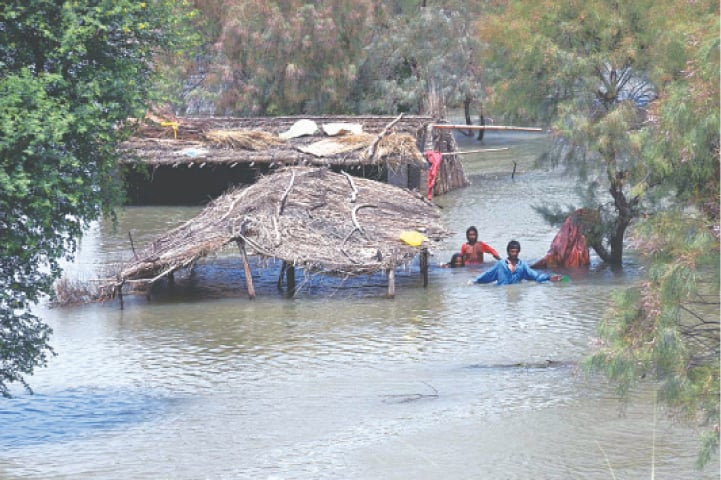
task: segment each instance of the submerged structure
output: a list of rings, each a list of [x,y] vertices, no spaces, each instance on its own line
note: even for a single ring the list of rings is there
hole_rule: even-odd
[[[348,116],[222,117],[146,118],[139,124],[136,134],[121,145],[121,161],[131,203],[140,204],[179,203],[200,203],[216,197],[233,186],[250,184],[260,177],[285,166],[323,166],[337,172],[345,171],[357,176],[378,180],[427,194],[429,164],[422,153],[428,150],[443,152],[443,161],[431,187],[432,193],[437,195],[468,185],[460,159],[453,153],[457,151],[455,140],[450,130],[434,129],[432,116]]]
[[[236,244],[243,260],[246,284],[250,298],[255,296],[248,254],[283,260],[278,283],[285,277],[289,291],[294,291],[295,268],[301,268],[307,272],[345,276],[383,272],[388,274],[388,297],[395,296],[394,269],[421,255],[421,272],[427,285],[427,251],[450,235],[441,222],[438,209],[421,194],[391,185],[317,167],[287,167],[260,178],[252,185],[233,190],[212,201],[199,215],[156,239],[137,253],[103,288],[103,298],[122,297],[123,291],[147,291],[158,281],[164,278],[172,279],[175,271],[191,268],[200,259],[230,244]]]

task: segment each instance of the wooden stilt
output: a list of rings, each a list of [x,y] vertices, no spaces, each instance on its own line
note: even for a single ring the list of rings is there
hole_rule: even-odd
[[[277,283],[277,289],[281,289],[283,285],[283,280],[285,273],[286,275],[287,263],[283,260],[279,276]]]
[[[124,305],[122,289],[122,283],[117,287],[116,288],[116,292],[118,296],[120,304],[120,309],[122,310],[124,309]]]
[[[239,248],[243,264],[247,288],[249,296],[253,300],[256,296],[254,288],[252,276],[246,251],[244,242],[239,239],[236,242]]]
[[[388,280],[388,285],[387,298],[394,298],[395,294],[395,268],[391,268],[387,270]]]
[[[423,286],[425,289],[428,285],[428,251],[427,247],[422,247],[420,251],[420,267],[421,275],[423,279]]]
[[[294,265],[288,264],[286,268],[286,273],[287,291],[290,296],[294,295],[296,287],[295,280],[295,270]]]

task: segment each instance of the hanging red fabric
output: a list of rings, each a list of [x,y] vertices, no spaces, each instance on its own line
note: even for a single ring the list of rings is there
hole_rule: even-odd
[[[587,210],[581,209],[575,212],[566,219],[559,231],[552,241],[551,247],[546,255],[540,260],[531,265],[534,268],[582,267],[590,265],[590,258],[586,238],[583,233],[582,223],[588,215]]]
[[[430,166],[427,177],[427,196],[430,201],[432,197],[433,188],[435,184],[441,164],[442,158],[442,153],[437,151],[428,150],[424,152],[425,157],[430,164]]]

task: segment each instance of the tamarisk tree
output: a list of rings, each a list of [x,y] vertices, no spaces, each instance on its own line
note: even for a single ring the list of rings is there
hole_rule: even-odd
[[[656,88],[647,75],[650,59],[645,53],[655,27],[649,11],[659,7],[654,1],[610,2],[593,0],[586,2],[563,1],[530,3],[519,1],[509,1],[504,12],[489,19],[480,29],[489,53],[486,57],[488,74],[493,79],[490,91],[491,110],[504,113],[509,121],[519,120],[551,124],[556,141],[551,159],[564,164],[579,180],[578,184],[585,208],[599,210],[600,223],[587,239],[601,259],[610,264],[621,265],[625,232],[635,217],[640,216],[643,198],[640,187],[647,180],[647,172],[640,159],[639,133],[648,116],[647,107],[657,95]]]
[[[643,378],[657,380],[659,401],[673,412],[705,427],[697,464],[707,464],[719,444],[719,2],[670,0],[622,2],[592,1],[507,2],[504,11],[481,29],[493,52],[487,72],[493,76],[493,107],[513,118],[552,124],[557,142],[550,158],[567,166],[577,177],[585,207],[599,210],[599,221],[589,241],[603,261],[621,265],[626,230],[630,227],[632,244],[645,268],[639,284],[618,293],[600,326],[600,349],[586,362],[591,370],[606,373],[624,394]]]

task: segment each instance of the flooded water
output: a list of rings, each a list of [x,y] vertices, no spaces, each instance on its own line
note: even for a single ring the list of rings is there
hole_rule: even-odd
[[[568,272],[571,282],[551,284],[527,283],[502,287],[466,284],[479,271],[433,268],[428,288],[423,288],[416,264],[398,274],[395,300],[384,299],[385,281],[380,275],[342,281],[315,277],[305,280],[296,298],[286,298],[275,286],[279,264],[254,265],[257,300],[247,300],[239,257],[231,250],[198,266],[190,277],[180,278],[174,291],[157,290],[151,299],[132,297],[121,311],[117,302],[73,308],[39,309],[39,313],[55,330],[51,341],[58,354],[30,380],[36,395],[18,391],[13,399],[0,401],[0,478],[5,479],[577,479],[718,479],[718,460],[701,473],[694,469],[698,432],[670,420],[655,404],[651,386],[636,394],[625,408],[603,378],[582,376],[573,365],[591,351],[596,329],[611,291],[630,285],[640,273],[631,255],[621,273],[600,267],[596,258],[590,271]],[[435,264],[447,261],[463,242],[466,226],[477,225],[481,239],[501,251],[512,237],[522,242],[521,257],[531,261],[544,255],[555,233],[532,208],[535,204],[574,201],[573,188],[559,172],[532,169],[533,159],[546,140],[540,135],[486,134],[486,146],[511,146],[511,151],[467,156],[463,162],[473,185],[436,199],[454,236],[432,257]],[[86,280],[108,272],[114,263],[130,256],[129,230],[136,246],[195,215],[201,207],[135,207],[121,210],[117,231],[105,222],[87,232],[77,262],[68,267],[69,276]]]

